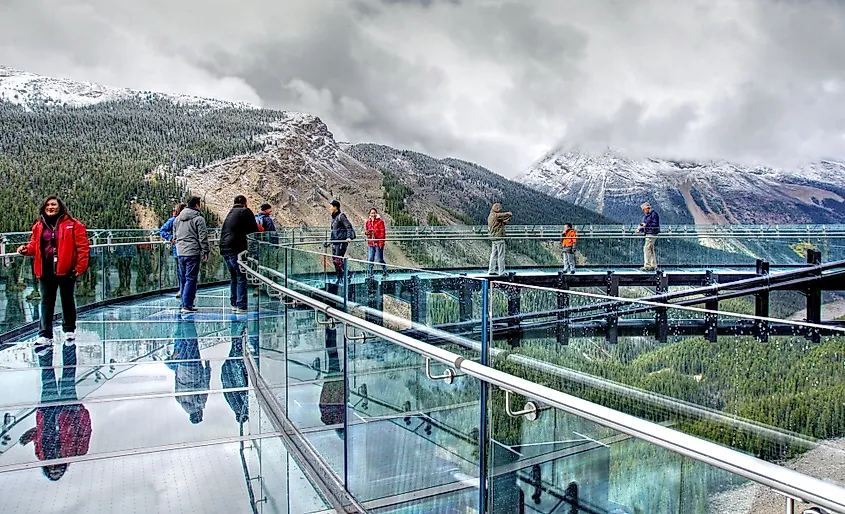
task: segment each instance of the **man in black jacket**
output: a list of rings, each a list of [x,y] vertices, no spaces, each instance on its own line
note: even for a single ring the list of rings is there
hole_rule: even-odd
[[[240,270],[237,262],[238,254],[247,250],[247,235],[258,231],[257,224],[253,213],[247,206],[247,201],[244,195],[237,195],[234,200],[234,204],[222,225],[220,241],[220,252],[225,261],[231,275],[230,290],[230,303],[234,312],[238,314],[245,314],[247,310],[247,283],[245,273]]]
[[[330,205],[330,210],[332,219],[331,224],[331,242],[333,262],[339,282],[343,278],[343,272],[344,257],[348,247],[348,243],[355,238],[355,232],[353,227],[346,216],[341,210],[341,203],[337,200],[333,200]]]

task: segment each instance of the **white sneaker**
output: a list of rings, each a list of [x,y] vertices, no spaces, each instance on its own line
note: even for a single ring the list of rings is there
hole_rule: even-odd
[[[69,344],[73,344],[75,342],[76,338],[75,333],[73,332],[66,332],[65,335],[66,342]]]
[[[35,342],[36,347],[37,346],[51,346],[54,344],[54,340],[50,338],[42,337],[38,337]]]

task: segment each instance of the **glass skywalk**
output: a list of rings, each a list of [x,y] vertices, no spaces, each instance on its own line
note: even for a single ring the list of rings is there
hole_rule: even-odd
[[[182,316],[172,292],[176,277],[167,248],[139,233],[123,232],[95,250],[88,290],[80,288],[81,311],[76,345],[65,346],[61,332],[51,352],[34,346],[34,321],[39,316],[30,274],[20,259],[5,254],[0,280],[4,317],[0,343],[0,412],[4,414],[0,447],[3,512],[153,512],[173,510],[216,512],[544,513],[781,512],[799,512],[813,504],[845,512],[845,479],[834,464],[843,458],[841,389],[845,375],[844,332],[835,320],[839,268],[834,265],[805,280],[816,251],[826,264],[839,260],[843,233],[836,227],[802,227],[671,230],[663,249],[664,273],[637,273],[627,268],[641,241],[606,226],[588,229],[575,278],[560,275],[554,262],[555,229],[531,226],[510,240],[512,276],[489,279],[480,270],[487,242],[472,229],[396,230],[388,257],[406,264],[370,278],[361,243],[353,243],[339,277],[325,250],[322,229],[283,229],[279,245],[257,236],[242,259],[252,282],[248,316],[231,313],[219,255],[204,270],[196,315]],[[726,282],[754,284],[761,275],[781,289],[727,289]],[[823,297],[824,308],[813,318],[813,290]],[[716,288],[715,299],[696,290],[708,284]],[[757,316],[764,294],[767,317]],[[785,321],[787,311],[806,321]],[[798,271],[778,283],[779,273]],[[688,297],[658,296],[689,291]]]

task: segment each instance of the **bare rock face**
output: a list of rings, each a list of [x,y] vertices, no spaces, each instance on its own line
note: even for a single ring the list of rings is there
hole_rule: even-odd
[[[271,124],[271,131],[259,138],[265,145],[264,150],[254,154],[232,157],[202,168],[185,170],[184,175],[188,186],[193,193],[203,197],[208,207],[222,217],[228,212],[235,195],[244,194],[255,211],[264,201],[274,206],[274,217],[278,224],[287,225],[325,226],[329,224],[329,204],[332,199],[338,199],[352,222],[357,226],[363,224],[370,207],[374,206],[382,212],[384,205],[382,194],[382,175],[377,171],[363,165],[345,153],[336,142],[325,124],[318,117],[297,113],[285,113],[282,120]]]

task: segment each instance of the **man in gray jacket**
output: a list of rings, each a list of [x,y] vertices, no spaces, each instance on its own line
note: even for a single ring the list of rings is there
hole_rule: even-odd
[[[492,241],[492,247],[488,272],[489,275],[500,275],[504,274],[505,268],[505,226],[510,220],[513,214],[510,212],[502,212],[502,205],[496,202],[492,207],[488,219],[488,227],[489,235]]]
[[[206,222],[200,213],[200,198],[195,196],[189,199],[186,206],[173,223],[173,233],[176,246],[180,270],[184,278],[181,293],[181,313],[193,313],[197,311],[194,305],[201,262],[207,261],[210,251]]]

